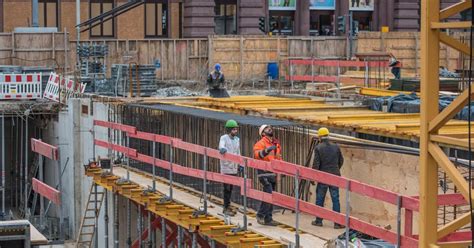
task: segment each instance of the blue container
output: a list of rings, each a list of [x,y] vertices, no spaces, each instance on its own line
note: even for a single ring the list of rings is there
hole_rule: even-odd
[[[275,80],[277,80],[279,77],[279,71],[278,64],[275,62],[269,62],[267,66],[267,75],[270,79]]]

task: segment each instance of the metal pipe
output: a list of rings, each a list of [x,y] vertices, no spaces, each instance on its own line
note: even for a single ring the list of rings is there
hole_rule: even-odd
[[[152,174],[152,186],[154,192],[156,189],[156,167],[155,169],[156,161],[156,143],[157,142],[153,141],[152,148],[153,149],[152,153],[153,157]]]
[[[161,241],[162,245],[161,246],[162,248],[166,248],[167,247],[166,244],[166,222],[165,218],[161,218],[161,227],[162,225],[161,232]]]
[[[97,248],[99,247],[98,242],[98,222],[99,216],[98,201],[98,197],[97,184],[94,183],[94,190],[95,194],[94,197],[95,219],[94,234],[94,238],[95,244],[93,245]]]
[[[113,195],[114,201],[113,207],[114,211],[114,248],[119,248],[119,210],[118,203],[119,205],[118,197],[119,199],[118,193],[114,193]]]
[[[204,178],[203,183],[203,191],[204,207],[203,212],[207,214],[207,206],[208,208],[207,199],[207,172],[208,168],[207,163],[207,149],[204,150],[203,161]]]
[[[128,198],[127,200],[127,222],[126,224],[127,228],[126,232],[127,238],[127,247],[130,248],[131,248],[131,214],[131,202]]]
[[[300,246],[299,226],[300,211],[299,210],[299,170],[296,170],[295,181],[295,198],[296,202],[295,207],[295,242],[296,248],[299,248]]]
[[[170,159],[169,157],[170,162],[169,179],[169,196],[170,200],[173,199],[173,140],[171,140],[170,143],[170,149],[169,153]]]
[[[152,230],[152,226],[151,223],[152,223],[151,219],[152,215],[151,216],[151,211],[147,211],[147,220],[148,232],[147,245],[148,243],[147,247],[154,247],[152,243],[152,232],[155,232]]]
[[[25,123],[25,144],[24,148],[25,152],[25,171],[24,175],[25,179],[25,185],[27,185],[29,184],[28,179],[28,156],[29,152],[28,147],[29,149],[28,142],[28,115],[25,115],[26,118]],[[28,195],[28,191],[26,186],[25,189],[25,204],[24,208],[25,214],[26,216],[27,211]],[[32,186],[30,183],[30,187]]]
[[[198,233],[194,232],[192,234],[192,248],[197,248],[197,234]]]
[[[243,204],[244,211],[243,218],[243,226],[244,230],[247,230],[248,226],[247,211],[247,188],[248,170],[248,159],[245,159],[244,162],[244,180],[243,191],[244,189]]]
[[[92,136],[92,153],[93,161],[96,161],[95,140],[95,133],[94,124],[92,124],[91,132]]]
[[[2,135],[1,145],[2,147],[2,155],[1,160],[2,164],[1,168],[2,172],[1,178],[2,176],[2,212],[1,217],[5,219],[5,185],[5,140],[5,117],[6,116],[2,115],[2,131],[1,129]]]
[[[81,11],[80,0],[76,0],[76,49],[79,49],[80,39],[80,29],[79,24],[81,23],[80,12]],[[79,56],[76,56],[76,60],[79,61]]]
[[[130,159],[127,153],[127,179],[129,182],[130,178]],[[129,144],[130,139],[129,135],[126,133],[125,132],[126,138],[126,143],[127,151],[128,153],[130,142]]]
[[[142,248],[142,243],[143,225],[143,221],[142,210],[140,205],[137,205],[137,212],[139,216],[138,221],[138,239],[139,244],[138,247]]]
[[[59,235],[61,240],[64,240],[64,227],[63,229],[64,221],[63,208],[64,204],[63,199],[63,195],[61,194],[59,195],[60,201],[58,202],[62,203],[59,205]],[[58,151],[58,188],[59,192],[63,192],[63,185],[61,181],[62,176],[61,161],[61,153],[62,152]]]
[[[348,246],[349,242],[349,233],[350,227],[349,229],[350,222],[349,224],[350,218],[350,181],[348,180],[346,181],[346,185],[345,194],[346,194],[345,198],[346,202],[345,202],[346,207],[345,224],[345,247],[350,247]]]
[[[32,27],[39,27],[39,20],[38,15],[39,5],[38,0],[32,0]]]
[[[104,201],[105,206],[104,211],[104,233],[105,247],[109,247],[109,226],[108,207],[108,191],[104,188]]]
[[[177,230],[178,231],[177,238],[177,248],[183,248],[182,244],[183,236],[182,237],[183,232],[182,227],[178,225]]]
[[[19,146],[20,168],[20,202],[24,202],[24,206],[25,205],[27,204],[23,194],[23,185],[25,185],[25,190],[26,188],[26,182],[23,182],[24,178],[23,177],[23,139],[24,132],[23,125],[23,121],[21,121],[20,130]],[[24,212],[25,217],[26,216],[26,212]]]
[[[401,246],[401,213],[402,203],[402,199],[401,195],[398,195],[397,198],[397,248],[400,248]]]
[[[44,172],[43,169],[44,157],[40,155],[39,154],[38,163],[38,176],[39,180],[43,182],[44,180],[44,175],[43,177]],[[44,203],[43,196],[41,195],[39,195],[40,207],[40,227],[43,228],[44,228]],[[31,214],[34,215],[34,213]]]

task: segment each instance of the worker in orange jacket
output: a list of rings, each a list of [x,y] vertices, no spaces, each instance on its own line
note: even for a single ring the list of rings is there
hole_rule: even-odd
[[[273,128],[269,125],[262,125],[259,129],[259,134],[261,138],[254,146],[253,150],[254,154],[254,158],[265,161],[270,161],[275,159],[280,160],[281,158],[281,147],[278,140],[273,137]],[[272,220],[273,205],[262,201],[259,209],[257,215],[257,222],[262,225],[275,226],[279,223]],[[276,181],[276,176],[273,172],[258,170],[257,172],[259,181],[263,186],[263,191],[267,193],[271,193],[275,189]]]

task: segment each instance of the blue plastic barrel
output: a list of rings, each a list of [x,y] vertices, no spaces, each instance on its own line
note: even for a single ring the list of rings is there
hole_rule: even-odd
[[[273,80],[277,80],[279,77],[279,73],[278,64],[275,62],[269,62],[267,66],[267,73],[268,77],[272,79]]]

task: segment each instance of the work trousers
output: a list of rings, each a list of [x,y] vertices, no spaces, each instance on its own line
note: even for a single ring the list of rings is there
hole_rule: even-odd
[[[324,207],[324,205],[326,194],[329,187],[330,194],[332,201],[332,207],[333,211],[338,212],[340,212],[339,191],[338,187],[326,185],[327,184],[318,183],[316,189],[316,205],[323,207]],[[322,218],[317,217],[316,220],[318,222],[322,222]]]
[[[273,205],[269,203],[262,201],[259,209],[257,213],[257,217],[262,218],[263,218],[266,223],[270,222],[274,219],[272,219]],[[263,191],[266,193],[270,193],[270,195],[275,188],[276,183],[274,175],[269,177],[261,177],[260,176],[259,181],[263,186]]]
[[[228,208],[230,205],[232,195],[233,185],[229,184],[223,184],[223,191],[224,205],[224,209]],[[227,174],[225,175],[237,176],[237,174]]]

